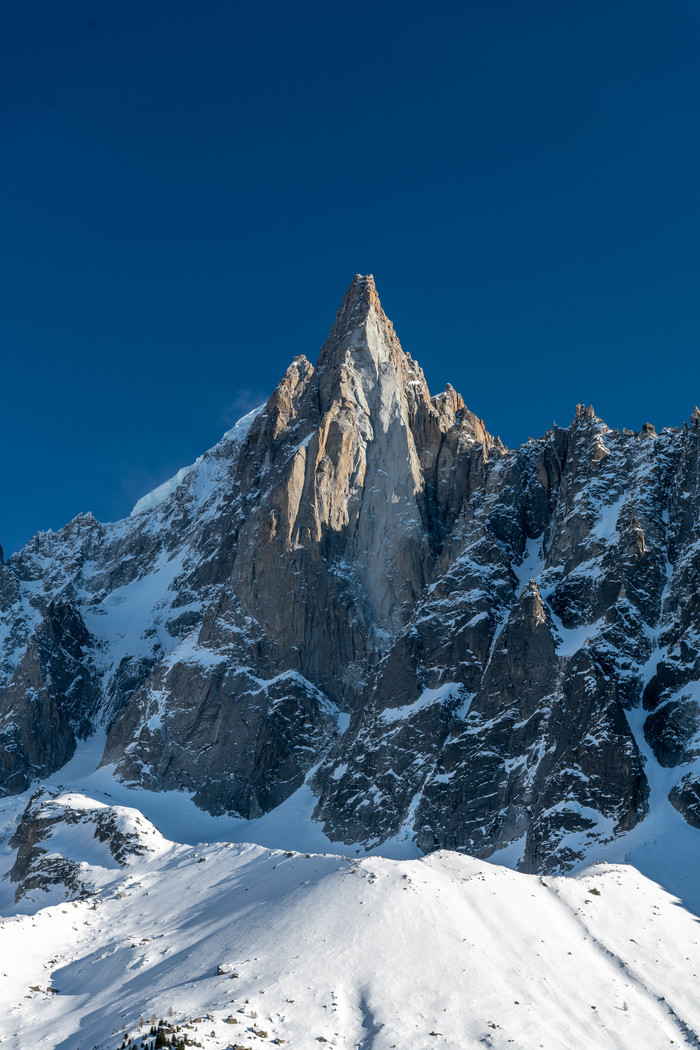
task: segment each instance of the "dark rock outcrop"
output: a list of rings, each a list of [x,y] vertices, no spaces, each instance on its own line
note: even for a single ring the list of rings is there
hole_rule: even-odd
[[[83,853],[95,851],[80,849],[80,836],[73,836],[72,849],[65,843],[59,849],[53,835],[78,825],[84,842],[89,848],[90,838],[104,843],[113,866],[123,867],[132,859],[153,851],[163,843],[160,834],[138,811],[91,802],[82,796],[61,796],[57,793],[39,790],[33,795],[9,844],[18,853],[8,876],[11,882],[16,883],[15,898],[16,902],[36,891],[46,893],[57,887],[62,898],[68,900],[88,899],[96,891],[89,879],[89,867],[84,861]]]
[[[611,431],[590,408],[578,405],[573,423],[507,451],[451,386],[432,398],[419,365],[402,350],[370,277],[355,277],[315,365],[296,357],[265,406],[239,423],[191,467],[140,501],[129,519],[109,526],[83,514],[57,533],[41,533],[0,569],[0,792],[17,792],[66,763],[79,741],[99,726],[109,730],[104,758],[123,779],[157,790],[183,788],[209,811],[257,816],[279,804],[309,779],[317,796],[316,817],[332,840],[367,845],[412,836],[423,850],[445,847],[487,856],[507,846],[510,860],[526,870],[565,870],[603,841],[620,835],[646,817],[650,795],[641,751],[650,745],[659,764],[677,771],[670,800],[693,824],[700,732],[700,412],[682,429]]]
[[[700,776],[688,772],[671,791],[669,797],[673,805],[691,826],[700,830]]]
[[[100,687],[94,670],[89,661],[90,636],[78,610],[68,601],[54,599],[49,602],[22,658],[0,700],[0,792],[16,793],[26,789],[33,779],[47,775],[62,767],[74,754],[77,739],[85,738],[91,733],[94,719],[99,709]]]

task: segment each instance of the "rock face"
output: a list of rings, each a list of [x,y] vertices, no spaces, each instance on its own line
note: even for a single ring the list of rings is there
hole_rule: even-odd
[[[99,683],[85,656],[92,641],[79,612],[69,601],[57,597],[49,602],[20,662],[0,700],[0,774],[9,792],[21,792],[29,786],[31,780],[58,769],[73,756],[78,738],[85,738],[92,730],[93,720],[99,709],[100,693]]]
[[[255,817],[279,804],[307,781],[317,795],[316,817],[333,841],[370,846],[408,835],[425,851],[447,847],[486,857],[503,847],[523,870],[565,870],[601,842],[624,833],[645,817],[650,803],[649,763],[671,769],[669,801],[696,827],[700,770],[700,411],[680,430],[611,431],[590,409],[579,405],[573,422],[511,452],[493,438],[452,387],[431,398],[421,368],[402,350],[369,276],[354,278],[315,366],[297,357],[264,407],[245,418],[195,464],[142,500],[126,521],[107,526],[84,514],[57,533],[41,533],[0,568],[0,792],[15,792],[60,768],[98,725],[108,730],[104,759],[122,779],[156,790],[186,788],[203,809]]]
[[[110,867],[122,867],[144,854],[157,852],[165,848],[165,841],[151,824],[136,810],[96,803],[84,797],[38,791],[32,797],[10,842],[10,847],[17,850],[16,861],[9,873],[10,882],[16,883],[15,898],[16,902],[31,895],[36,899],[56,888],[61,899],[71,900],[86,899],[95,892],[96,887],[88,883],[84,877],[88,866],[84,861],[86,843],[94,865],[100,861]],[[98,858],[89,846],[91,839],[105,845]]]

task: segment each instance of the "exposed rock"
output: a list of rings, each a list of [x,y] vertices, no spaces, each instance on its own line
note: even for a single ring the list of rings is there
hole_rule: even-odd
[[[110,857],[117,866],[124,866],[132,859],[154,851],[164,843],[159,833],[138,811],[96,803],[81,796],[63,795],[39,790],[31,798],[16,831],[9,842],[10,847],[17,850],[17,856],[9,875],[11,881],[18,884],[15,893],[16,902],[34,891],[47,892],[58,887],[62,897],[68,900],[86,899],[95,893],[95,886],[85,881],[85,867],[83,855],[72,857],[68,842],[58,847],[54,840],[55,833],[63,833],[66,826],[81,826],[87,840],[93,838],[106,845]]]
[[[182,788],[209,811],[255,817],[287,799],[313,773],[317,817],[335,842],[377,844],[392,836],[413,836],[424,851],[446,846],[488,857],[503,846],[524,870],[565,870],[598,842],[622,834],[646,815],[649,795],[644,764],[626,712],[644,706],[646,738],[660,764],[679,771],[670,797],[692,824],[695,811],[687,765],[700,755],[700,411],[683,430],[611,431],[588,406],[578,405],[572,424],[508,451],[450,385],[432,398],[419,365],[403,351],[370,277],[355,276],[315,367],[302,355],[294,360],[265,406],[240,422],[192,466],[139,501],[130,519],[107,526],[83,514],[57,533],[40,533],[0,570],[0,793],[17,792],[61,767],[96,726],[109,729],[104,758],[124,780],[156,790]]]
[[[15,793],[26,789],[33,779],[55,772],[73,756],[77,739],[89,736],[100,702],[100,687],[87,653],[91,639],[79,612],[70,602],[55,599],[50,601],[20,663],[9,682],[0,702],[0,794]]]
[[[117,719],[107,742],[103,761],[116,763],[121,778],[157,790],[183,787],[194,792],[194,801],[212,812],[234,812],[251,819],[276,806],[301,785],[314,756],[326,750],[337,734],[338,710],[318,688],[294,670],[276,674],[265,659],[254,660],[254,646],[241,644],[232,621],[230,639],[219,641],[216,648],[208,648],[189,636],[154,672]],[[257,630],[261,651],[266,642]]]
[[[700,776],[688,772],[671,791],[669,797],[674,806],[692,827],[700,829]]]

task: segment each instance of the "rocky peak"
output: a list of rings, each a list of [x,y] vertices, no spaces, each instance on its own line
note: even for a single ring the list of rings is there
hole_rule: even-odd
[[[525,587],[519,601],[519,606],[526,623],[533,629],[547,622],[546,608],[542,599],[540,591],[536,581],[533,578]]]
[[[264,407],[158,498],[135,517],[104,527],[85,515],[58,532],[38,535],[0,571],[0,792],[18,792],[62,766],[97,724],[109,729],[104,758],[124,779],[155,789],[186,788],[203,807],[254,818],[290,796],[317,767],[318,811],[332,840],[358,843],[407,832],[425,849],[445,846],[488,855],[501,845],[529,836],[520,862],[531,870],[571,865],[596,838],[631,827],[647,810],[644,764],[624,710],[646,697],[646,737],[661,764],[696,759],[700,550],[700,463],[697,408],[685,436],[665,429],[653,439],[610,430],[590,407],[578,406],[574,423],[511,451],[503,450],[450,384],[432,399],[419,364],[403,351],[370,278],[357,275],[349,288],[315,367],[297,356]],[[685,781],[673,803],[695,820],[697,784]],[[353,716],[341,737],[339,709]]]
[[[404,352],[379,299],[373,277],[356,275],[348,289],[314,369],[304,357],[297,357],[251,428],[239,461],[240,491],[261,502],[240,526],[232,580],[241,605],[287,655],[285,662],[317,682],[334,700],[346,704],[348,689],[343,683],[361,681],[361,674],[348,670],[348,661],[370,667],[404,624],[412,606],[429,581],[435,562],[479,468],[494,442],[451,384],[432,400],[420,365]],[[315,598],[324,607],[327,632],[319,632],[307,588],[312,573]],[[475,476],[470,479],[472,462],[463,460],[466,448],[475,461]],[[284,592],[294,611],[276,599]]]
[[[281,442],[279,475],[266,477],[273,486],[269,501],[270,513],[261,523],[263,540],[282,546],[285,552],[318,550],[327,566],[341,561],[346,565],[356,565],[359,598],[374,621],[385,630],[402,621],[401,602],[413,599],[426,582],[431,554],[420,503],[426,484],[417,446],[440,445],[425,433],[424,418],[439,415],[431,406],[429,392],[420,367],[405,354],[380,302],[373,277],[356,275],[347,291],[314,370],[304,358],[294,362],[251,433],[248,444],[252,453],[247,459],[263,467],[270,463],[269,441]],[[464,403],[452,390],[443,431],[452,426]],[[260,547],[251,530],[251,546]],[[249,594],[247,582],[243,581],[242,594]]]
[[[304,355],[298,355],[291,363],[263,409],[251,425],[243,447],[244,451],[240,461],[240,477],[242,489],[249,491],[260,485],[264,473],[271,470],[280,454],[286,462],[289,440],[297,426],[304,422],[304,416],[313,418],[313,408],[304,397],[314,374],[314,368]]]
[[[377,291],[373,275],[362,276],[358,274],[353,279],[349,288],[344,297],[318,362],[319,366],[325,363],[325,357],[354,335],[372,324],[377,324],[398,343],[391,323],[384,312]]]
[[[299,355],[293,360],[279,384],[271,396],[265,408],[265,413],[272,438],[276,439],[282,431],[289,427],[296,414],[300,398],[305,390],[314,371],[313,367],[304,355]]]
[[[464,410],[466,406],[462,397],[448,381],[443,392],[433,397],[432,401],[437,404],[441,404],[450,409],[455,418],[457,413]]]
[[[319,356],[317,366],[321,414],[333,413],[333,406],[340,401],[345,408],[352,408],[354,402],[360,416],[367,416],[370,427],[366,436],[372,441],[378,428],[386,432],[393,420],[400,420],[405,425],[408,421],[408,384],[418,378],[415,364],[404,353],[394,330],[381,305],[373,277],[356,275],[342,302],[331,330]],[[427,387],[421,373],[418,383],[424,398],[428,397]]]

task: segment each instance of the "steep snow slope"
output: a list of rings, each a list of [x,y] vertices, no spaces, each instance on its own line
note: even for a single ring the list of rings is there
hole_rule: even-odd
[[[136,811],[114,810],[72,793],[45,802],[38,814],[63,816],[40,847],[78,864],[88,899],[65,904],[59,888],[30,890],[0,927],[0,1040],[9,1048],[44,1046],[64,1050],[107,1050],[148,1029],[152,1016],[190,1027],[185,1033],[206,1048],[263,1046],[280,1039],[293,1050],[308,1050],[316,1041],[366,1050],[490,1047],[546,1048],[550,1050],[699,1046],[700,1002],[697,993],[700,957],[698,921],[659,887],[624,865],[599,865],[576,878],[530,876],[445,851],[414,861],[304,854],[222,843],[194,849],[164,840]],[[107,818],[131,839],[134,851],[115,861],[110,842],[96,844],[92,830]]]

